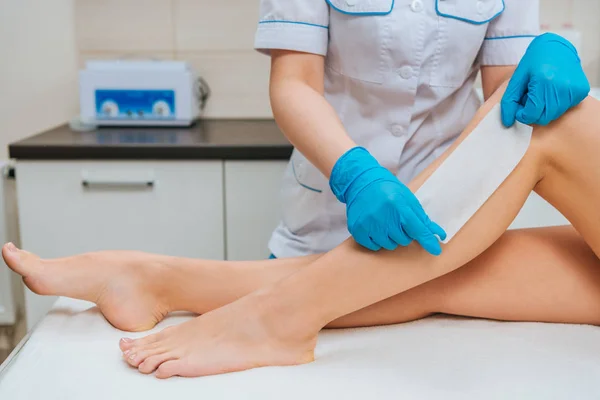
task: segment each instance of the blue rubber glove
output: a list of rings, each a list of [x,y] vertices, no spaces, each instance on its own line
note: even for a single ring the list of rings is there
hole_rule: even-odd
[[[546,33],[533,39],[510,81],[501,103],[502,122],[507,127],[512,126],[516,120],[526,124],[546,125],[563,115],[569,109],[577,105],[589,94],[590,86],[581,65],[580,59],[575,48],[569,41],[558,35],[550,33]]]
[[[356,241],[363,246],[373,251],[377,251],[381,249],[394,250],[400,245],[405,247],[415,240],[427,251],[435,256],[441,254],[441,248],[438,237],[444,240],[446,235],[443,229],[428,218],[415,195],[389,171],[380,165],[374,157],[363,147],[355,147],[344,154],[335,164],[330,179],[330,187],[337,198],[347,206],[348,229]]]

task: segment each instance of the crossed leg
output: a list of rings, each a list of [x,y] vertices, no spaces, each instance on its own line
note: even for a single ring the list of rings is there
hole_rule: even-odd
[[[512,321],[600,324],[600,261],[573,227],[554,227],[508,231],[485,252],[461,268],[392,297],[339,318],[328,324],[327,328],[348,328],[402,323],[439,313]],[[96,303],[110,323],[123,331],[142,331],[150,329],[172,311],[187,311],[203,314],[232,302],[260,288],[276,282],[309,265],[316,257],[248,262],[222,262],[179,258],[128,251],[104,251],[51,260],[43,260],[32,254],[6,245],[2,253],[9,266],[22,275],[29,288],[41,295],[57,295],[87,300]]]
[[[97,302],[108,319],[116,326],[136,330],[149,328],[170,309],[184,309],[208,314],[192,322],[136,342],[122,343],[122,348],[134,357],[128,362],[149,373],[160,364],[158,376],[210,374],[264,365],[294,364],[311,361],[315,331],[300,339],[292,333],[287,340],[274,340],[282,333],[270,326],[274,307],[280,324],[290,322],[290,318],[268,302],[234,301],[261,287],[283,287],[306,270],[346,268],[352,279],[344,284],[361,299],[336,303],[321,319],[305,315],[300,320],[318,327],[327,323],[333,327],[360,326],[402,322],[438,312],[511,320],[531,320],[555,322],[599,323],[600,277],[597,257],[572,227],[511,232],[506,234],[481,255],[453,273],[496,239],[509,224],[528,193],[534,187],[567,215],[592,246],[599,243],[600,237],[585,217],[598,218],[592,206],[600,188],[594,188],[595,172],[582,176],[581,171],[598,171],[590,149],[598,148],[598,133],[585,125],[597,119],[598,103],[588,99],[583,105],[549,128],[536,128],[531,149],[521,164],[494,196],[445,249],[442,257],[432,260],[415,247],[377,255],[363,251],[348,243],[324,257],[245,263],[216,263],[137,254],[95,254],[54,261],[41,261],[32,255],[6,247],[3,253],[9,265],[24,276],[27,284],[39,293],[65,295]],[[161,305],[153,308],[142,305],[131,315],[146,316],[132,325],[107,301],[117,295],[149,299],[148,304]],[[358,287],[366,265],[374,275],[373,280],[384,283],[384,289]],[[145,264],[147,279],[137,279],[138,285],[129,289],[127,276],[142,268],[133,265],[136,258],[139,265]],[[112,282],[108,270],[103,278],[96,267],[105,262],[105,269],[120,268],[129,272],[119,275],[120,283]],[[243,320],[247,320],[246,330],[235,338],[222,334],[225,326],[235,332]],[[325,274],[322,286],[312,290],[317,294],[328,293],[325,281],[331,282],[332,290],[339,290],[335,282]],[[73,289],[72,281],[81,282],[86,274],[101,282]],[[304,309],[319,315],[308,294],[294,296],[306,302]],[[285,298],[270,289],[267,296],[247,296],[250,300],[258,298]],[[431,171],[434,165],[410,186],[415,190]],[[492,224],[492,234],[480,234],[486,221]],[[199,349],[186,343],[197,340],[210,344]],[[206,338],[209,324],[221,331],[216,343],[213,329]],[[263,354],[257,355],[257,340],[268,344],[269,349],[258,346]],[[157,284],[166,280],[179,294]],[[205,360],[198,365],[194,358],[199,350]],[[231,305],[212,313],[208,311],[233,301]],[[78,264],[90,264],[90,268],[72,268]],[[396,281],[393,285],[386,285],[387,277]],[[169,349],[186,346],[185,351]],[[249,320],[240,314],[253,316]]]

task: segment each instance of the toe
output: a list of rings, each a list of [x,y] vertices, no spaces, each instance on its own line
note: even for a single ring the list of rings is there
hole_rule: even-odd
[[[124,338],[120,340],[123,345],[127,344],[126,349],[137,348],[143,348],[154,343],[158,342],[160,338],[159,336],[160,332],[156,334],[152,334],[138,339],[134,339]]]
[[[26,275],[21,264],[19,251],[13,243],[6,243],[2,248],[2,255],[7,265],[14,271],[21,275]]]
[[[171,360],[163,363],[159,366],[155,375],[158,379],[164,379],[172,377],[180,374],[181,367],[182,363],[181,360]]]
[[[128,364],[136,368],[143,362],[144,362],[147,357],[144,353],[138,353],[132,350],[128,350],[123,353],[123,357],[124,357]]]
[[[136,356],[137,358],[137,353],[130,351],[132,350],[128,350],[122,353],[124,354],[122,355],[124,359],[128,364],[132,366],[137,367],[137,364],[135,364]]]
[[[161,364],[174,359],[174,356],[168,353],[159,354],[146,358],[138,367],[139,371],[145,374],[149,374],[155,371]]]
[[[123,351],[124,352],[131,349],[133,346],[133,340],[129,338],[122,338],[119,342],[119,346],[122,352]]]
[[[123,354],[123,356],[128,363],[132,366],[137,368],[144,360],[148,357],[146,353],[142,352],[138,352],[134,349],[130,350],[126,350]]]
[[[150,343],[142,346],[138,346],[134,345],[130,348],[124,351],[123,355],[129,364],[135,367],[137,367],[149,357],[164,353],[166,352],[165,348],[163,347],[159,341],[154,343]]]

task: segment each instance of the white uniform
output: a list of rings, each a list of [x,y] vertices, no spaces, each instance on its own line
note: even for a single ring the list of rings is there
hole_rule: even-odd
[[[325,97],[337,112],[348,133],[358,145],[366,147],[383,166],[396,173],[401,182],[408,182],[444,151],[471,120],[480,103],[472,86],[481,65],[516,65],[539,30],[539,0],[262,0],[255,47],[266,54],[271,49],[282,49],[326,55],[325,84]],[[282,221],[274,232],[269,245],[271,252],[278,257],[288,257],[328,251],[349,237],[346,224],[345,205],[337,201],[329,188],[328,181],[301,153],[294,150],[282,187]]]

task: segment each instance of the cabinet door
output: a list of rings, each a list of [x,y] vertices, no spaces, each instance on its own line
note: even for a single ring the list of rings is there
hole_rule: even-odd
[[[269,256],[268,243],[272,232],[279,222],[280,216],[280,188],[283,175],[288,161],[225,161],[226,246],[227,260],[251,260],[264,259]]]
[[[224,259],[222,161],[190,162],[17,162],[17,188],[22,246],[45,257],[59,257],[85,252],[109,249],[137,250],[178,256],[213,259]],[[36,296],[29,292],[26,297],[27,317],[29,327],[48,311],[52,301]]]
[[[0,263],[0,325],[13,325],[15,322],[15,305],[12,288],[12,272],[2,263]],[[5,163],[0,163],[0,243],[4,243],[10,240],[7,231],[9,227],[6,219],[8,215],[9,208],[5,206],[5,201],[11,193],[8,189],[8,183],[3,175],[3,171],[5,167]]]

